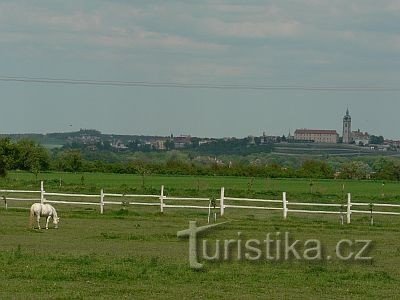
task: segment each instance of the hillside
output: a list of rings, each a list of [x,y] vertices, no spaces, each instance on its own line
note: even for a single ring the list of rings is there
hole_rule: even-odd
[[[336,156],[348,157],[361,156],[400,156],[400,152],[388,151],[382,151],[372,150],[367,147],[362,147],[354,145],[336,144],[329,144],[307,143],[303,144],[293,143],[282,143],[274,145],[273,153],[278,155],[293,156],[313,156],[317,157]]]

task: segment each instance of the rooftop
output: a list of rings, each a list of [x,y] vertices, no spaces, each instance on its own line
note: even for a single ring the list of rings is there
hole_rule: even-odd
[[[325,134],[330,135],[337,134],[337,131],[335,130],[324,130],[306,129],[297,129],[295,132],[295,134]]]

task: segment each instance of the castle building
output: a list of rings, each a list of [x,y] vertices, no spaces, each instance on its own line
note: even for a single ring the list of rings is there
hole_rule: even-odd
[[[370,137],[368,133],[367,132],[363,133],[359,128],[358,131],[353,131],[352,134],[352,140],[355,144],[360,146],[364,146],[369,144]]]
[[[351,117],[349,113],[349,111],[347,108],[346,114],[343,119],[343,144],[351,144],[353,140],[352,138],[351,123],[352,122]]]
[[[301,129],[297,129],[294,134],[294,139],[298,141],[309,141],[317,143],[337,143],[338,141],[338,133],[334,130],[321,130]]]

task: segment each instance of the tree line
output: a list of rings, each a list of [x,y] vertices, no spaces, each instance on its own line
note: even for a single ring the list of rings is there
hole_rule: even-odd
[[[37,176],[39,172],[44,170],[48,170],[50,166],[50,156],[47,150],[38,144],[31,140],[24,139],[17,142],[13,142],[8,138],[0,139],[0,176],[4,177],[7,173],[7,170],[23,170],[28,171],[33,173]]]
[[[185,160],[173,156],[163,161],[155,161],[147,159],[136,159],[125,162],[110,162],[103,160],[92,160],[85,158],[80,150],[74,149],[50,152],[39,144],[29,140],[22,140],[14,142],[7,138],[0,140],[0,176],[6,176],[8,170],[22,170],[30,172],[37,176],[42,171],[88,172],[98,172],[136,174],[143,176],[151,174],[168,175],[198,175],[221,176],[241,176],[275,178],[295,178],[328,179],[338,178],[343,179],[372,179],[400,181],[400,161],[383,158],[378,159],[372,164],[368,164],[362,161],[348,161],[334,167],[326,161],[318,160],[306,160],[299,167],[285,166],[277,163],[263,164],[256,164],[240,161],[228,164],[221,164],[218,160],[205,163],[193,159]]]

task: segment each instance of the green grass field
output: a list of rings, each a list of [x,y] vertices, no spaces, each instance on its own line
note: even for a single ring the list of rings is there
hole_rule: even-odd
[[[335,217],[291,217],[286,221],[282,221],[281,217],[272,213],[230,213],[232,222],[206,235],[209,240],[236,238],[238,231],[248,238],[263,238],[266,233],[284,232],[289,231],[297,239],[304,240],[308,238],[320,239],[330,254],[334,253],[335,243],[341,239],[372,239],[375,245],[370,253],[374,258],[373,263],[343,262],[337,260],[317,262],[267,262],[263,260],[257,262],[233,261],[213,263],[207,262],[203,271],[192,271],[188,265],[188,241],[176,238],[177,231],[187,228],[189,220],[197,220],[200,225],[207,223],[205,213],[176,211],[162,215],[145,209],[130,209],[126,211],[112,211],[102,216],[92,211],[59,211],[62,219],[59,230],[29,230],[27,211],[0,211],[0,299],[98,299],[102,298],[161,299],[263,299],[267,298],[278,299],[338,299],[395,298],[399,292],[400,218],[378,218],[374,227],[369,226],[367,218],[358,218],[350,226],[340,226]]]
[[[340,239],[363,240],[373,240],[373,247],[368,254],[374,258],[372,262],[344,262],[337,259],[311,262],[293,260],[268,262],[264,258],[256,262],[240,261],[205,262],[204,271],[193,271],[188,264],[188,240],[176,238],[177,231],[188,228],[189,221],[196,220],[200,226],[207,223],[207,213],[203,211],[168,209],[164,214],[160,214],[157,207],[130,207],[126,209],[116,206],[101,216],[95,208],[57,206],[61,220],[60,229],[34,230],[28,228],[29,217],[27,210],[15,209],[4,210],[0,205],[0,299],[107,299],[111,298],[148,299],[158,298],[163,299],[266,299],[350,299],[396,298],[400,290],[400,217],[375,216],[375,225],[370,227],[369,216],[354,215],[351,225],[340,225],[338,216],[289,214],[288,220],[284,221],[280,212],[272,212],[228,209],[225,217],[217,221],[233,221],[202,236],[212,241],[238,238],[238,231],[244,239],[264,239],[267,233],[290,232],[293,238],[304,241],[311,238],[320,240],[324,247],[324,258],[328,255],[335,257],[335,245]],[[398,203],[399,184],[378,182],[336,181],[314,181],[311,194],[309,180],[286,180],[254,179],[253,184],[249,178],[203,177],[173,177],[149,176],[145,181],[145,190],[158,190],[162,183],[171,193],[179,195],[207,195],[218,192],[221,186],[226,187],[228,194],[237,195],[275,196],[279,198],[282,191],[312,201],[341,201],[343,184],[356,198]],[[48,190],[99,192],[99,188],[119,192],[123,189],[138,192],[143,190],[141,177],[129,175],[95,174],[84,174],[85,180],[81,182],[82,174],[45,173],[39,176],[45,183]],[[8,179],[0,181],[0,188],[38,189],[39,185],[32,174],[15,172],[10,174]],[[60,177],[63,184],[59,188]]]
[[[220,188],[225,187],[227,196],[252,196],[282,198],[282,192],[287,192],[289,199],[321,200],[342,201],[345,193],[351,193],[354,200],[373,200],[377,202],[400,201],[400,182],[389,182],[375,181],[314,180],[296,179],[281,179],[234,177],[180,176],[161,176],[153,175],[145,177],[145,188],[143,189],[142,177],[134,175],[94,173],[77,174],[52,172],[39,174],[37,181],[33,174],[24,172],[11,172],[6,180],[0,180],[0,188],[39,189],[39,181],[44,179],[46,191],[59,191],[78,192],[99,193],[102,188],[107,192],[133,193],[145,191],[155,193],[159,193],[161,185],[164,185],[167,193],[178,196],[219,196]]]

